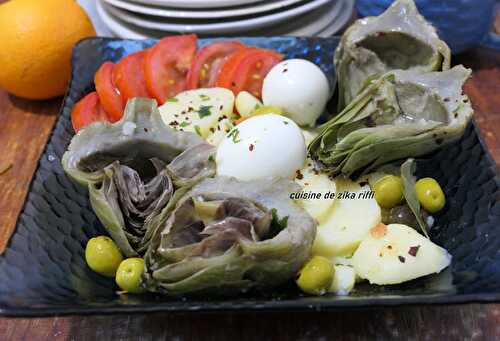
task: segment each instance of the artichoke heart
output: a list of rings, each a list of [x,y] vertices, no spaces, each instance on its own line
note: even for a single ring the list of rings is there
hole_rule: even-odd
[[[447,70],[450,66],[450,50],[444,41],[440,40],[434,27],[429,24],[418,12],[413,0],[397,0],[384,13],[377,17],[369,17],[358,20],[343,34],[340,44],[335,53],[334,62],[337,74],[339,95],[338,111],[343,110],[356,96],[370,77],[382,74],[394,69],[413,70],[424,72]]]
[[[85,127],[74,137],[62,159],[63,168],[72,179],[88,188],[91,206],[99,219],[118,246],[127,257],[131,257],[144,254],[154,233],[158,227],[158,223],[176,201],[189,188],[204,178],[215,175],[215,166],[210,157],[214,152],[214,148],[193,133],[175,131],[164,124],[154,100],[136,98],[128,101],[123,118],[114,124],[99,122]]]
[[[371,81],[361,92],[344,110],[321,127],[321,133],[309,144],[309,151],[314,159],[330,173],[335,175],[341,173],[348,175],[365,173],[392,161],[424,155],[441,147],[445,144],[456,140],[462,135],[473,114],[473,110],[467,96],[462,93],[462,86],[472,72],[460,65],[446,71],[422,73],[416,70],[398,70],[390,71]]]
[[[299,190],[297,185],[287,179],[271,179],[242,182],[233,178],[220,176],[213,178],[207,178],[198,183],[180,199],[153,238],[145,257],[146,269],[143,280],[147,290],[175,295],[192,293],[209,292],[244,291],[254,287],[266,287],[278,285],[292,278],[309,257],[316,232],[316,223],[308,214],[288,197],[290,192]]]

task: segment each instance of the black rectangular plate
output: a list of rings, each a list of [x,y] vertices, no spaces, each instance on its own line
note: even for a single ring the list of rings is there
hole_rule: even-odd
[[[116,295],[113,280],[101,277],[88,269],[84,259],[84,248],[89,237],[106,233],[90,208],[86,190],[72,183],[65,175],[59,162],[73,135],[70,119],[70,112],[75,102],[94,89],[93,76],[99,65],[108,60],[116,61],[127,54],[154,45],[154,40],[141,41],[95,38],[82,41],[74,48],[72,80],[60,115],[39,163],[14,234],[4,255],[0,257],[0,315],[35,316],[62,314],[120,313],[164,311],[271,310],[317,310],[412,304],[452,303],[476,301],[500,301],[500,183],[496,167],[484,146],[473,124],[469,126],[461,140],[418,162],[418,176],[432,176],[441,183],[448,199],[446,207],[436,218],[436,224],[431,233],[432,239],[447,249],[454,256],[451,267],[439,275],[429,276],[402,285],[386,286],[371,286],[365,283],[357,285],[354,292],[348,297],[305,297],[291,284],[266,293],[250,293],[239,297],[183,299],[148,295],[123,297]],[[289,58],[306,58],[319,65],[334,84],[333,55],[339,39],[278,37],[274,38],[241,38],[246,44],[279,50]],[[202,39],[200,44],[206,44],[214,39]]]

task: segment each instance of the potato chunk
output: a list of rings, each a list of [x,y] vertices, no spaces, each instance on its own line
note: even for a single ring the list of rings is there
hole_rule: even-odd
[[[380,224],[370,230],[370,232],[362,242],[352,257],[353,265],[357,274],[371,283],[380,285],[401,283],[434,273],[439,273],[451,263],[451,255],[443,248],[421,235],[415,230],[405,225],[397,224],[384,225]]]
[[[234,102],[234,95],[230,90],[222,88],[204,88],[185,91],[172,98],[167,100],[159,109],[164,123],[177,130],[190,131],[198,134],[205,139],[215,130],[220,121],[231,116],[233,112]]]
[[[366,184],[351,181],[342,177],[335,178],[338,193],[346,194],[346,196],[336,199],[332,212],[325,221],[321,223],[318,227],[317,235],[313,247],[313,254],[322,255],[326,257],[349,256],[354,252],[360,243],[365,237],[370,229],[381,221],[381,211],[375,199],[370,197],[365,198],[365,193],[370,193],[370,187]],[[350,193],[348,198],[346,193]]]
[[[354,270],[351,266],[341,265],[334,265],[335,273],[329,292],[333,293],[340,296],[344,296],[349,294],[354,287],[356,280],[356,275]]]

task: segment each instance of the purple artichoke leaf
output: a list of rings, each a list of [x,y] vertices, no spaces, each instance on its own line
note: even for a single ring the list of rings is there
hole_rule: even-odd
[[[180,199],[164,224],[153,237],[145,256],[146,270],[143,276],[143,283],[148,290],[175,295],[209,291],[224,292],[223,288],[246,290],[251,287],[264,287],[278,285],[293,277],[305,261],[309,257],[316,230],[316,223],[304,210],[289,199],[289,192],[297,190],[297,184],[285,179],[272,179],[244,182],[228,177],[205,178],[193,187]]]

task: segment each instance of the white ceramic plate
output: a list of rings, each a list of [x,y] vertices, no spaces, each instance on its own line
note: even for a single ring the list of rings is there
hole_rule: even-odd
[[[130,0],[137,3],[167,7],[182,8],[207,8],[228,7],[249,4],[259,2],[264,0]]]
[[[306,15],[291,22],[277,28],[267,29],[261,29],[256,31],[252,31],[250,35],[277,36],[285,35],[296,36],[314,36],[318,33],[324,30],[340,15],[340,11],[343,5],[343,0],[336,0],[336,1],[326,4]]]
[[[180,20],[172,20],[165,21],[157,18],[135,15],[111,6],[98,2],[98,5],[104,9],[111,16],[118,18],[135,26],[155,30],[176,32],[183,33],[218,34],[231,34],[244,31],[254,30],[259,28],[273,25],[307,13],[333,0],[314,0],[304,5],[291,8],[284,11],[261,16],[253,18],[248,18],[239,20],[223,21],[213,21],[209,23],[199,23],[199,21],[192,21],[195,23],[187,23]]]
[[[346,26],[352,18],[355,4],[355,0],[339,0],[343,2],[342,6],[343,5],[339,12],[340,15],[333,21],[325,29],[318,33],[318,36],[323,37],[331,37],[336,34],[341,30],[346,27]]]
[[[251,35],[285,35],[330,37],[339,32],[351,19],[354,7],[354,0],[337,0],[341,5],[340,9],[337,4],[332,4],[323,6],[296,22],[292,25],[285,25],[275,29],[269,30],[260,30],[248,32]],[[116,18],[111,17],[108,13],[103,10],[101,6],[97,6],[99,16],[102,21],[112,33],[115,36],[123,38],[136,39],[159,38],[171,34],[176,34],[176,32],[166,32],[149,30],[133,26]],[[324,28],[318,32],[310,28],[316,21],[323,22],[326,18],[330,19]],[[331,9],[335,6],[338,8],[337,14]],[[318,11],[324,11],[323,15],[318,15]],[[323,8],[331,6],[329,11]],[[294,26],[299,23],[300,21],[300,25]]]
[[[193,19],[198,18],[203,19],[224,18],[240,16],[244,16],[276,10],[290,6],[302,1],[306,2],[309,0],[274,0],[241,6],[234,8],[203,10],[165,8],[155,7],[150,5],[134,3],[129,0],[103,0],[107,3],[115,7],[135,13],[139,14],[170,18],[189,18]]]
[[[107,27],[112,34],[117,37],[125,39],[141,39],[158,38],[162,36],[155,32],[150,30],[146,30],[141,28],[135,27],[120,20],[111,16],[108,12],[106,12],[100,2],[98,0],[97,5],[97,12],[102,21]],[[168,34],[163,33],[164,36]]]

